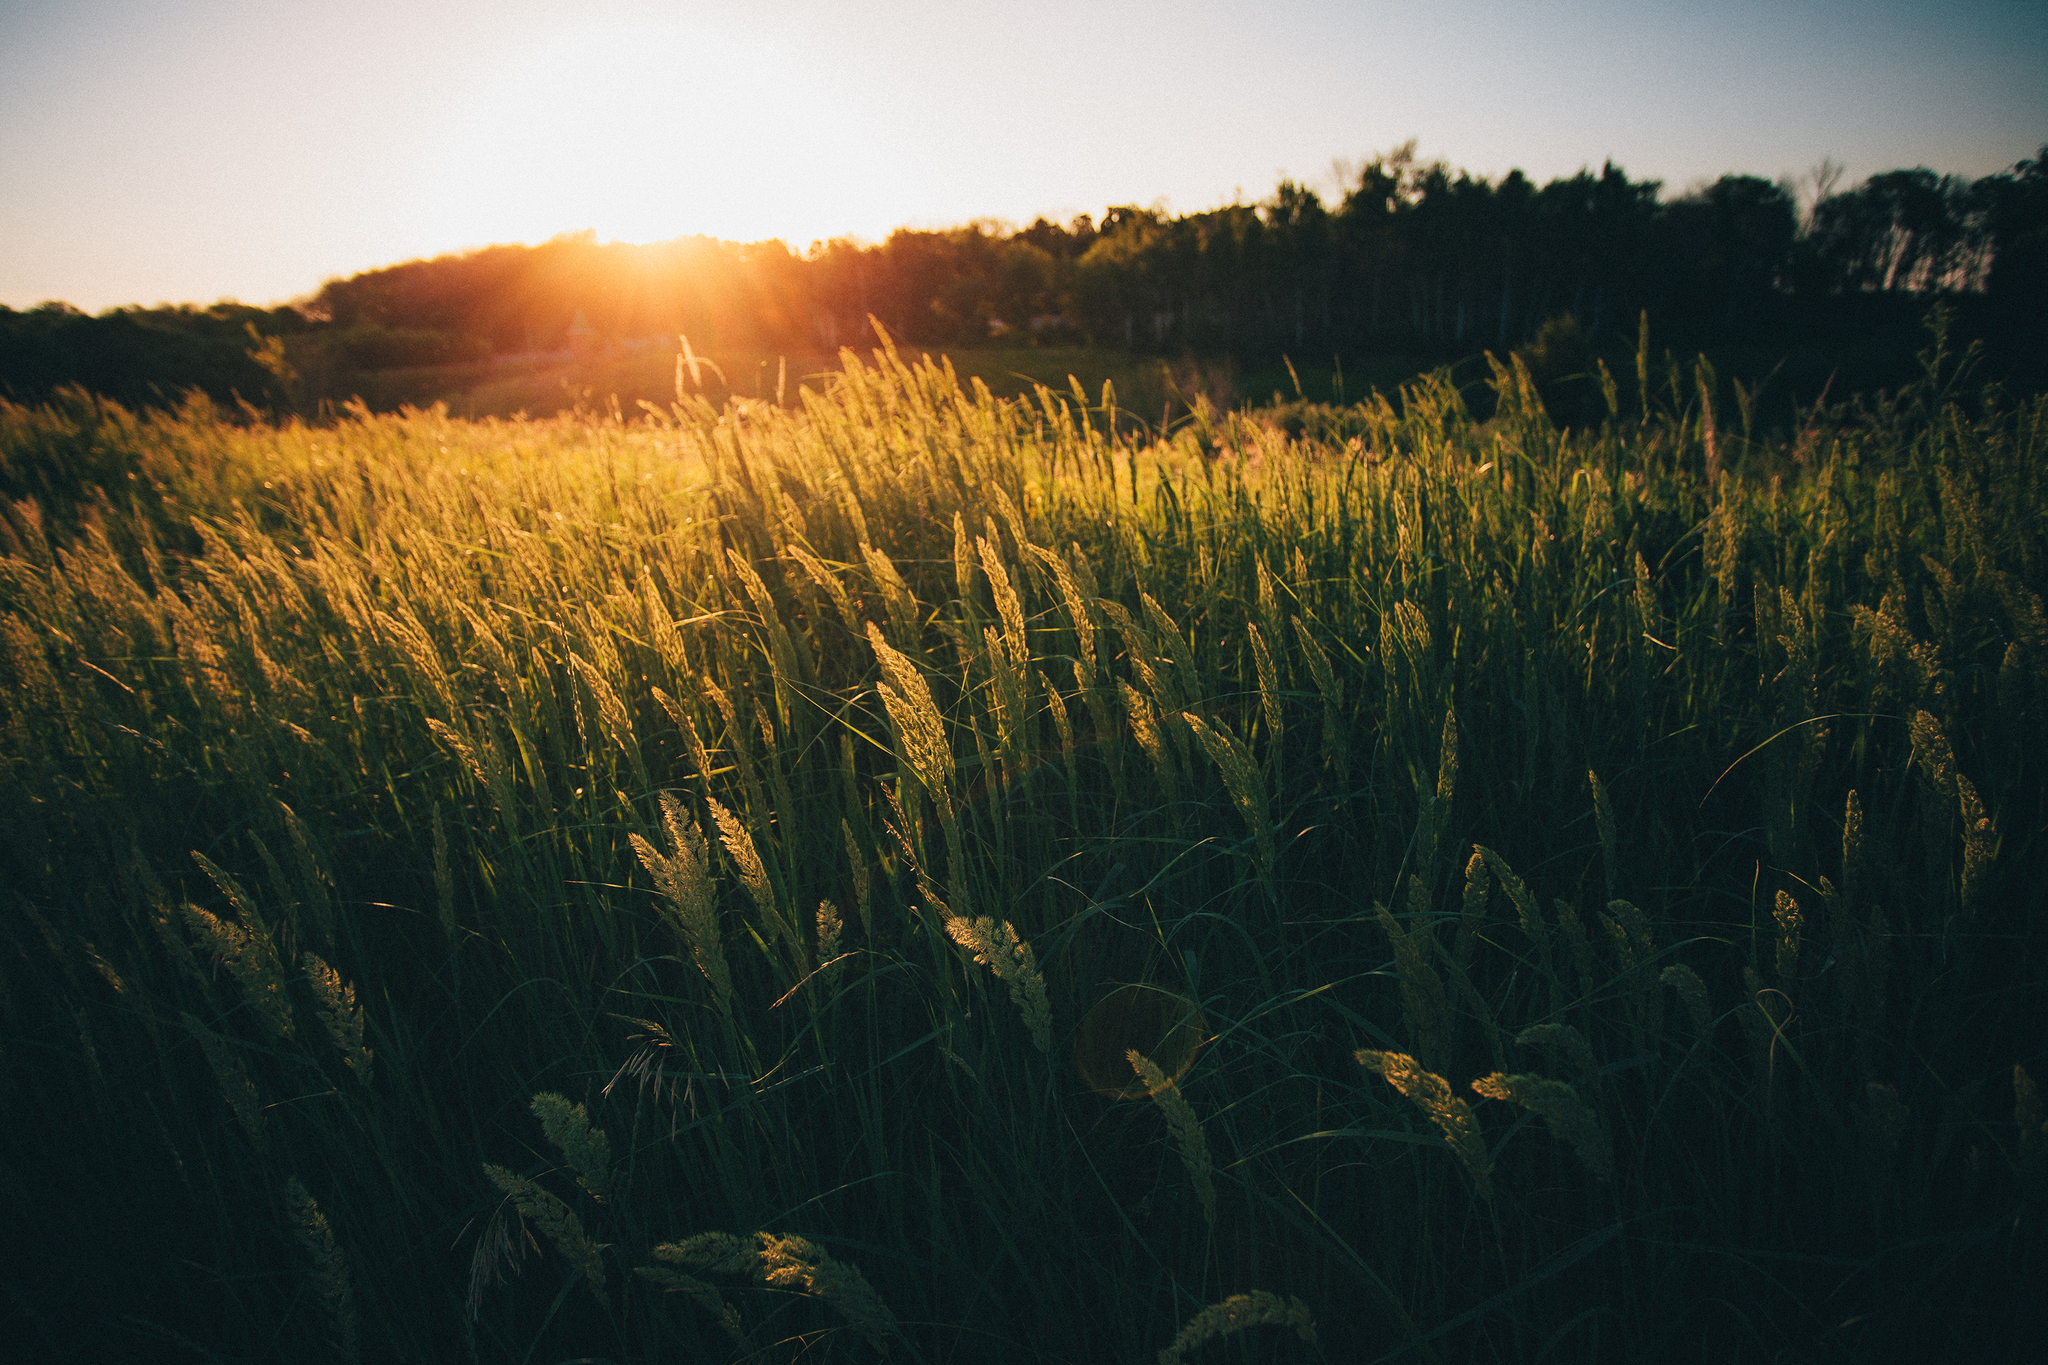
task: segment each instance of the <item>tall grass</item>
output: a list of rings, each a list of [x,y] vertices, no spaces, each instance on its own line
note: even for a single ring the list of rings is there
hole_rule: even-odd
[[[2025,1285],[2039,1282],[2042,844],[2048,407],[1960,395],[1937,347],[1921,385],[1774,440],[1714,426],[1710,371],[1644,359],[1597,429],[1558,430],[1519,365],[1498,370],[1485,421],[1441,378],[1347,411],[1304,436],[1209,410],[1166,440],[1134,433],[1105,390],[1002,400],[885,348],[784,408],[687,402],[646,421],[455,422],[433,411],[272,428],[204,410],[141,419],[73,393],[47,408],[0,407],[4,910],[0,933],[9,1238],[38,1252],[5,1274],[16,1339],[62,1354],[447,1360],[1223,1358],[1475,1360],[1958,1356],[2025,1329]],[[1135,1104],[1102,1097],[1074,1069],[1074,1030],[1091,1005],[1130,982],[1186,995],[1210,1031],[1193,1069],[1169,1083],[1134,1036]]]

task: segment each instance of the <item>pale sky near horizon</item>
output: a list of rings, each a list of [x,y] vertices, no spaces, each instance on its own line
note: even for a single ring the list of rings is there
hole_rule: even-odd
[[[310,294],[326,279],[422,256],[593,228],[602,240],[655,241],[692,233],[790,244],[995,218],[1015,223],[1156,201],[1179,213],[1268,196],[1283,173],[1334,197],[1333,166],[1418,137],[1420,155],[1494,177],[1518,166],[1539,182],[1611,160],[1674,193],[1729,171],[1798,179],[1826,156],[1847,166],[1846,184],[1901,166],[1979,177],[2048,144],[2048,0],[1718,0],[1440,0],[1428,5],[1360,0],[1098,0],[1012,5],[608,0],[357,0],[339,7],[248,0],[0,0],[0,302],[18,309],[56,298],[87,308],[229,298],[267,305]]]

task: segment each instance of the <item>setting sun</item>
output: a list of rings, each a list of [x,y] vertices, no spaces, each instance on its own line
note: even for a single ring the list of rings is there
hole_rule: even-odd
[[[508,40],[487,52],[455,90],[445,120],[422,135],[422,178],[432,197],[417,207],[422,238],[445,242],[537,240],[567,229],[595,228],[600,238],[647,242],[674,235],[683,228],[739,241],[783,237],[793,246],[851,230],[882,231],[912,194],[874,121],[860,116],[863,93],[804,55],[701,22],[650,17],[570,19]]]

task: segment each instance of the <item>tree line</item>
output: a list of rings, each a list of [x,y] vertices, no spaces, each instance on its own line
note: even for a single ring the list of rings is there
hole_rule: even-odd
[[[983,220],[943,230],[900,229],[876,245],[836,239],[797,253],[778,241],[742,244],[698,236],[649,245],[601,244],[591,232],[398,264],[330,282],[290,308],[118,309],[93,318],[60,304],[0,313],[0,386],[15,399],[35,398],[68,381],[139,403],[194,387],[262,403],[297,387],[337,394],[357,372],[494,361],[688,335],[696,349],[812,354],[873,343],[872,318],[910,345],[1086,344],[1139,352],[1257,357],[1400,351],[1434,359],[1525,346],[1561,319],[1591,339],[1628,336],[1646,310],[1665,339],[1691,347],[1773,339],[1827,321],[1914,318],[1929,298],[1960,299],[2011,331],[2048,310],[2048,152],[1980,180],[1895,169],[1844,188],[1831,165],[1816,171],[1804,201],[1793,185],[1735,173],[1675,197],[1611,164],[1538,185],[1517,169],[1496,180],[1416,158],[1412,142],[1345,170],[1335,202],[1286,179],[1263,201],[1180,215],[1129,204],[1061,225],[1041,218],[1022,230]]]

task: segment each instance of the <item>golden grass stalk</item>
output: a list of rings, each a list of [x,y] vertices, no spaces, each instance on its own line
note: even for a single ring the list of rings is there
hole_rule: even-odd
[[[819,969],[828,979],[837,973],[840,964],[837,960],[842,954],[841,942],[843,926],[838,910],[830,899],[820,900],[816,916],[818,935],[818,957]]]
[[[712,988],[719,1011],[729,1017],[732,988],[728,967],[719,941],[716,896],[710,877],[707,842],[674,794],[664,791],[659,798],[672,855],[664,855],[637,833],[628,836],[631,844],[668,904],[671,923],[696,965]]]
[[[1165,748],[1158,722],[1150,702],[1125,680],[1118,678],[1117,688],[1136,739],[1152,765],[1161,788],[1169,804],[1178,803],[1177,786],[1171,756]]]
[[[842,818],[841,830],[856,894],[856,909],[864,933],[871,937],[873,933],[870,878],[866,862],[848,821]]]
[[[366,1086],[372,1082],[372,1053],[364,1044],[365,1011],[357,1002],[353,986],[343,980],[338,973],[317,955],[308,952],[302,956],[310,984],[318,1003],[316,1016],[357,1079]]]
[[[931,695],[928,683],[908,658],[887,644],[877,626],[868,624],[867,635],[887,681],[876,684],[906,760],[934,800],[944,821],[953,819],[950,785],[955,769],[943,719]]]
[[[1284,714],[1277,669],[1270,651],[1256,624],[1248,624],[1247,631],[1251,643],[1260,695],[1261,714],[1268,737],[1269,748],[1276,764],[1275,785],[1279,785],[1278,765],[1285,734]]]
[[[1484,847],[1475,845],[1476,850],[1517,908],[1522,930],[1538,948],[1544,977],[1555,984],[1556,978],[1552,964],[1550,940],[1536,899],[1521,879],[1513,872],[1499,855]]]
[[[1454,711],[1447,710],[1441,737],[1439,766],[1433,795],[1423,805],[1417,823],[1415,862],[1426,884],[1434,885],[1437,877],[1437,859],[1443,833],[1448,826],[1458,771],[1458,727]]]
[[[680,1242],[656,1245],[653,1255],[667,1263],[705,1272],[753,1277],[769,1287],[823,1299],[878,1350],[886,1353],[890,1339],[901,1335],[897,1320],[856,1265],[839,1261],[807,1238],[759,1232],[747,1238],[725,1233],[697,1234]]]
[[[723,844],[741,882],[771,933],[778,934],[787,939],[793,938],[776,903],[775,893],[750,831],[738,817],[715,798],[707,798],[707,804],[712,814]]]
[[[263,1107],[256,1086],[230,1044],[188,1012],[180,1014],[184,1027],[199,1043],[225,1099],[248,1138],[259,1153],[267,1151],[267,1135],[263,1120]]]
[[[1314,1346],[1317,1340],[1315,1324],[1306,1304],[1296,1296],[1282,1297],[1269,1291],[1255,1290],[1206,1306],[1184,1325],[1170,1346],[1158,1352],[1158,1365],[1181,1365],[1187,1354],[1212,1339],[1232,1335],[1257,1325],[1274,1325],[1292,1329],[1303,1342]]]
[[[1535,1074],[1506,1075],[1497,1073],[1472,1082],[1474,1091],[1488,1098],[1515,1103],[1541,1116],[1553,1133],[1567,1143],[1591,1173],[1603,1181],[1613,1179],[1614,1169],[1611,1142],[1599,1124],[1593,1110],[1570,1084]]]
[[[329,1222],[295,1174],[286,1180],[285,1198],[295,1237],[312,1264],[312,1280],[334,1333],[334,1345],[344,1360],[356,1361],[359,1325],[353,1302],[352,1286],[346,1257],[335,1241]]]
[[[1852,788],[1846,797],[1843,826],[1841,894],[1845,909],[1852,908],[1862,885],[1862,840],[1863,812],[1859,794]]]
[[[1044,1055],[1051,1055],[1051,1017],[1044,978],[1036,966],[1031,946],[1020,938],[1010,921],[998,922],[989,917],[969,917],[950,913],[939,903],[947,935],[974,955],[974,961],[988,966],[1007,987],[1012,1000],[1028,1027],[1035,1047]]]
[[[1191,712],[1183,712],[1182,717],[1223,775],[1226,789],[1254,836],[1262,867],[1271,875],[1275,870],[1277,855],[1274,844],[1263,776],[1249,750],[1220,719],[1212,725]]]
[[[1070,627],[1075,637],[1077,651],[1075,660],[1079,685],[1084,692],[1092,687],[1096,666],[1094,643],[1094,624],[1073,571],[1065,559],[1049,550],[1033,546],[1031,552],[1052,571],[1057,589],[1067,612]]]
[[[1779,930],[1774,963],[1776,974],[1782,983],[1790,983],[1796,976],[1801,947],[1803,916],[1797,901],[1787,892],[1780,890],[1776,895],[1774,914]]]
[[[1606,790],[1597,773],[1589,768],[1587,775],[1593,797],[1597,832],[1601,847],[1608,897],[1614,897],[1618,881],[1618,841],[1613,810]]]
[[[600,1304],[609,1309],[609,1299],[600,1249],[587,1235],[577,1215],[561,1200],[533,1182],[491,1163],[483,1163],[483,1169],[489,1179],[509,1197],[522,1215],[534,1222],[570,1263],[584,1274]]]
[[[1580,1003],[1588,1007],[1595,990],[1595,965],[1591,942],[1584,925],[1574,906],[1560,899],[1554,902],[1554,911],[1572,956],[1580,988]]]
[[[1135,1049],[1127,1049],[1126,1058],[1164,1117],[1209,1227],[1214,1229],[1216,1197],[1212,1179],[1211,1158],[1201,1124],[1175,1082],[1166,1076],[1160,1067]]]
[[[1323,700],[1323,716],[1322,755],[1336,769],[1340,786],[1348,785],[1348,751],[1347,728],[1342,714],[1343,690],[1341,681],[1337,679],[1328,657],[1299,616],[1294,616],[1292,621],[1318,691]]]
[[[610,1146],[606,1133],[591,1126],[584,1106],[554,1092],[540,1092],[532,1098],[530,1109],[541,1121],[545,1135],[562,1153],[565,1160],[576,1174],[578,1184],[596,1200],[609,1200],[614,1190]]]
[[[1590,1087],[1598,1083],[1599,1067],[1587,1039],[1576,1027],[1561,1023],[1542,1023],[1526,1027],[1515,1039],[1518,1046],[1533,1046],[1541,1048],[1553,1070],[1566,1071],[1579,1077],[1582,1084]]]
[[[1393,949],[1405,1021],[1425,1065],[1442,1066],[1448,1064],[1450,1043],[1450,1015],[1441,978],[1411,935],[1385,906],[1375,902],[1374,912]],[[1411,877],[1411,891],[1423,888],[1419,879]],[[1426,889],[1421,893],[1426,906]]]
[[[1356,1052],[1356,1060],[1367,1069],[1380,1074],[1439,1127],[1444,1140],[1468,1171],[1481,1198],[1490,1200],[1490,1176],[1492,1165],[1470,1105],[1455,1095],[1448,1083],[1440,1076],[1422,1069],[1411,1055],[1367,1049]]]
[[[1960,890],[1960,902],[1965,914],[1973,914],[1984,875],[1996,855],[1998,844],[1998,832],[1987,814],[1977,791],[1968,778],[1957,773],[1956,784],[1963,827],[1964,856]]]
[[[744,1346],[746,1341],[738,1309],[726,1301],[716,1288],[684,1273],[662,1266],[641,1266],[634,1268],[634,1274],[663,1287],[665,1291],[683,1293],[716,1319],[721,1327],[736,1344]]]
[[[1661,974],[1660,981],[1676,990],[1695,1030],[1703,1040],[1709,1039],[1712,1031],[1713,1019],[1707,989],[1704,982],[1693,968],[1681,963],[1666,967]]]
[[[1007,645],[1012,667],[1020,672],[1028,667],[1030,659],[1021,600],[1011,581],[998,549],[986,538],[977,536],[976,543],[979,558],[990,583],[992,593],[1003,627],[1003,639]]]
[[[1454,961],[1461,970],[1468,969],[1476,947],[1478,928],[1484,921],[1490,889],[1490,873],[1483,854],[1475,849],[1466,866],[1460,916],[1454,948]]]
[[[253,918],[253,907],[240,898],[238,892],[230,899],[245,908],[243,924],[224,920],[189,902],[182,907],[187,926],[203,948],[221,960],[240,984],[253,1013],[273,1036],[289,1042],[296,1032],[282,969],[273,941],[262,928],[260,918]],[[202,866],[219,872],[195,853]]]

